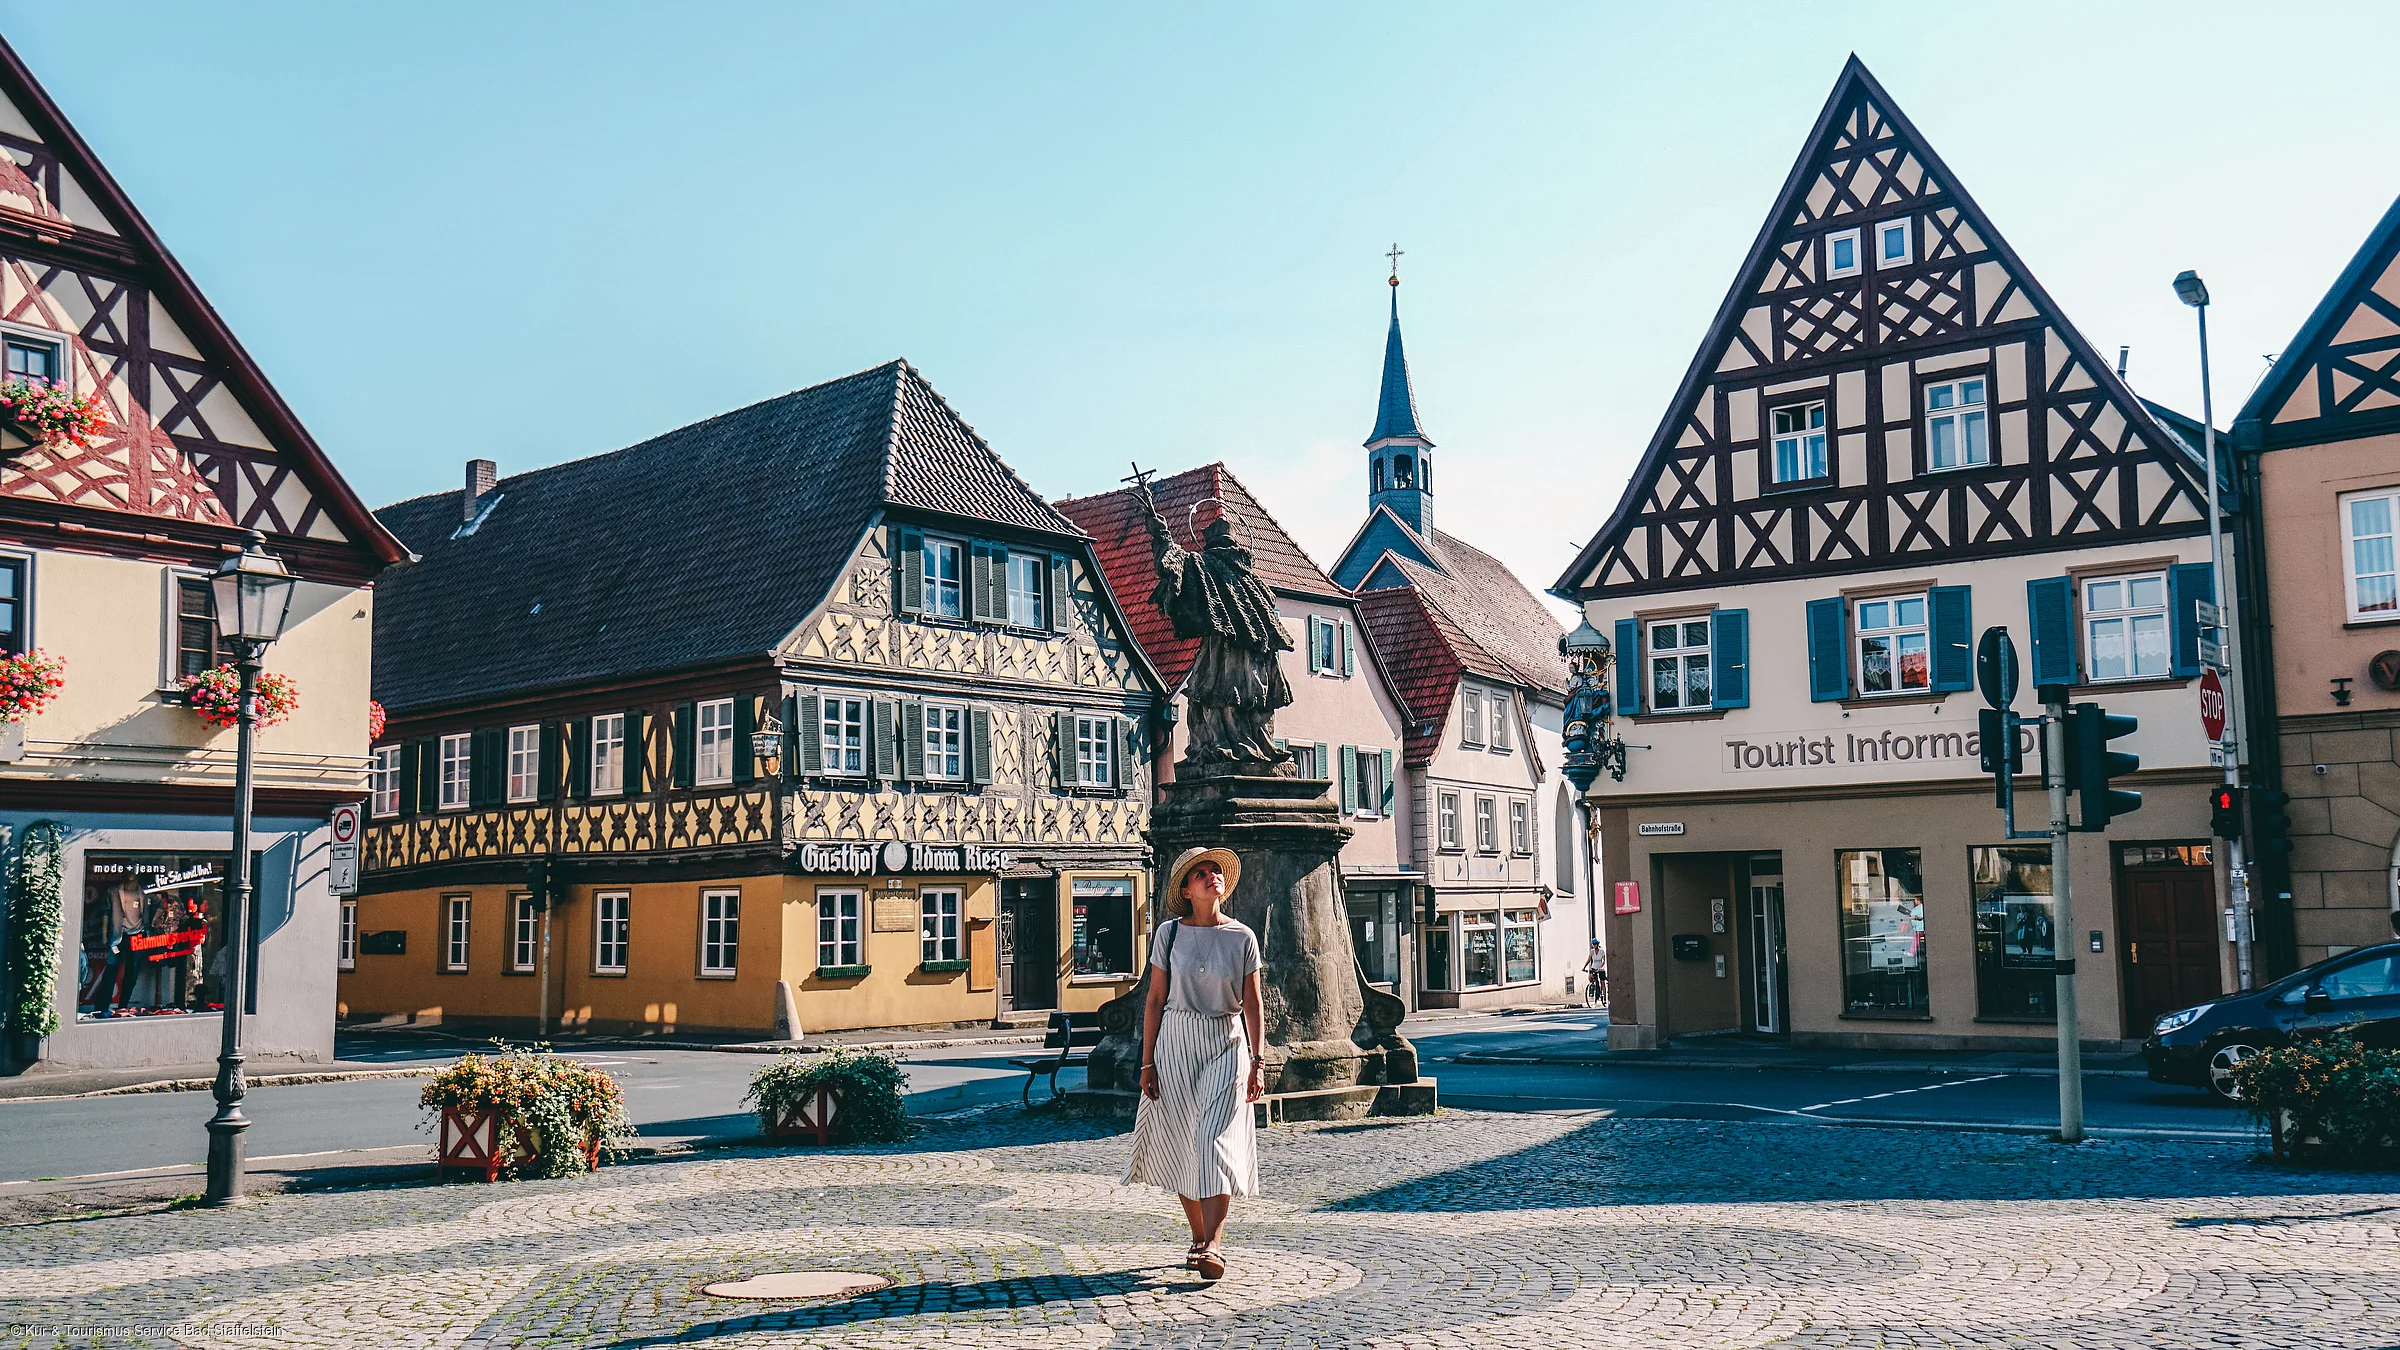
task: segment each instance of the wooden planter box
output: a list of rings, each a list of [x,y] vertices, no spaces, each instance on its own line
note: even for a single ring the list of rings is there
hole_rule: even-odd
[[[537,1135],[530,1125],[502,1110],[464,1110],[445,1106],[441,1113],[437,1157],[437,1177],[443,1177],[452,1166],[481,1171],[486,1182],[494,1182],[503,1167],[532,1160],[539,1152]],[[587,1143],[584,1148],[587,1166],[596,1171],[599,1165],[597,1143]]]
[[[760,1116],[763,1131],[769,1139],[778,1141],[809,1139],[819,1146],[830,1145],[841,1108],[841,1091],[834,1086],[819,1086],[812,1095],[782,1114],[762,1108]]]

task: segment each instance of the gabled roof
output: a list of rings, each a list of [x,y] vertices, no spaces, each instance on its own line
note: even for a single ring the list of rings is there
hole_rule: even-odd
[[[2254,433],[2264,447],[2310,443],[2400,429],[2400,200],[2395,200],[2236,416],[2236,425],[2257,424],[2255,433],[2245,426],[2245,445]]]
[[[1385,556],[1394,554],[1430,565],[1434,561],[1430,546],[1418,532],[1386,503],[1371,504],[1369,514],[1337,560],[1333,574],[1335,581],[1353,590],[1364,588],[1377,565]]]
[[[1407,718],[1403,762],[1420,766],[1430,761],[1438,747],[1464,666],[1457,654],[1461,647],[1470,645],[1417,588],[1396,587],[1360,594],[1359,603],[1370,644],[1393,677],[1393,687]]]
[[[1178,688],[1197,654],[1198,641],[1177,637],[1167,616],[1149,600],[1156,583],[1151,542],[1142,512],[1130,488],[1056,502],[1055,509],[1092,538],[1107,585],[1125,607],[1136,640],[1170,688]],[[1349,597],[1316,564],[1221,461],[1153,481],[1150,486],[1161,518],[1168,522],[1178,542],[1188,548],[1195,544],[1187,525],[1191,508],[1211,496],[1222,502],[1244,545],[1252,552],[1256,573],[1272,590],[1298,597],[1341,602]]]
[[[238,465],[220,459],[196,470],[173,438],[202,423],[170,413],[166,426],[152,424],[149,408],[132,408],[131,426],[112,427],[95,460],[73,475],[88,483],[96,472],[124,482],[112,508],[197,522],[261,528],[298,572],[365,578],[407,553],[356,495],[125,192],[10,45],[0,39],[0,94],[36,136],[35,172],[48,161],[65,180],[36,184],[4,153],[10,178],[0,185],[0,232],[35,241],[45,255],[75,260],[72,266],[139,279],[209,367],[208,377],[183,372],[195,404],[220,379],[273,447],[272,456],[244,455]],[[122,346],[133,341],[118,327],[139,321],[120,312],[90,315],[86,335]],[[287,473],[306,489],[306,507],[292,507],[280,488]],[[70,507],[93,504],[94,495],[41,491]],[[203,481],[220,502],[195,502],[192,497]],[[101,297],[85,294],[69,306],[95,305]]]
[[[1410,438],[1430,447],[1434,444],[1421,429],[1404,351],[1400,325],[1397,315],[1397,276],[1392,281],[1391,315],[1375,426],[1365,444],[1370,446],[1389,438]]]
[[[826,597],[870,524],[892,509],[1054,538],[1080,539],[1080,533],[1018,478],[911,366],[896,361],[703,421],[621,450],[503,478],[477,528],[461,536],[462,493],[454,491],[400,502],[378,514],[421,558],[393,569],[377,584],[374,695],[394,712],[749,659],[765,661]]]
[[[1569,670],[1557,645],[1565,632],[1556,617],[1500,560],[1438,529],[1423,537],[1385,509],[1376,509],[1345,552],[1342,571],[1359,573],[1356,585],[1362,599],[1381,590],[1404,586],[1423,590],[1475,653],[1481,653],[1488,663],[1474,668],[1489,678],[1562,696],[1569,683]]]

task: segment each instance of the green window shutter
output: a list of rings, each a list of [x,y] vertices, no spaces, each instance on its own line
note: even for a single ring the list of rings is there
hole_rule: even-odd
[[[1330,755],[1330,746],[1326,743],[1315,743],[1314,754],[1313,777],[1331,779],[1334,769]]]
[[[751,737],[757,726],[756,695],[737,695],[734,699],[734,751],[733,782],[745,783],[755,780],[755,767],[751,745]]]
[[[805,775],[821,774],[823,770],[822,727],[822,707],[820,695],[812,690],[797,696],[795,725],[792,731],[796,772]]]
[[[1048,578],[1047,618],[1049,630],[1059,633],[1069,633],[1072,629],[1070,604],[1071,586],[1071,559],[1065,554],[1052,554]]]
[[[1115,720],[1112,766],[1114,778],[1113,785],[1120,790],[1129,790],[1137,780],[1133,758],[1135,741],[1136,723],[1132,718],[1120,717]]]
[[[2027,584],[2031,639],[2031,682],[2037,687],[2076,684],[2078,666],[2075,647],[2074,580],[2068,576],[2029,580]]]
[[[914,699],[901,702],[900,755],[904,775],[911,780],[922,780],[925,775],[925,746],[924,713],[922,703]]]
[[[1308,671],[1313,674],[1320,671],[1318,632],[1320,620],[1316,616],[1310,615],[1305,618],[1307,664]]]
[[[1710,614],[1710,671],[1712,678],[1712,707],[1718,709],[1745,708],[1750,702],[1747,611],[1740,609],[1720,609]]]
[[[1350,620],[1344,618],[1340,623],[1340,674],[1345,678],[1353,677],[1355,671],[1354,626]]]
[[[870,703],[869,713],[874,772],[878,779],[888,783],[898,778],[899,768],[897,733],[897,705],[887,699]]]
[[[1381,814],[1388,817],[1393,813],[1396,797],[1396,755],[1391,749],[1378,750],[1382,775],[1382,791]]]
[[[1806,605],[1806,628],[1811,699],[1816,702],[1840,701],[1850,696],[1850,676],[1848,660],[1847,601],[1840,596],[1808,601]]]
[[[591,776],[591,719],[587,717],[568,723],[568,774],[567,791],[571,798],[589,797]]]
[[[399,748],[398,765],[399,806],[402,814],[413,814],[423,809],[420,801],[421,765],[425,742],[404,742]]]
[[[911,529],[899,529],[892,532],[898,541],[896,562],[896,610],[904,615],[922,612],[924,573],[923,538],[921,532]]]
[[[2202,633],[2197,621],[2196,602],[2215,600],[2213,568],[2207,563],[2176,564],[2169,568],[2168,583],[2170,634],[2170,673],[2177,677],[2197,676],[2203,668],[2198,647]]]
[[[989,544],[976,541],[969,548],[970,617],[977,622],[998,622],[1005,619],[1005,590],[998,584],[1005,554]]]
[[[695,785],[696,769],[696,703],[686,702],[675,706],[671,713],[671,756],[670,781],[675,788],[689,788]]]
[[[1615,704],[1618,715],[1639,715],[1642,709],[1645,664],[1642,651],[1639,621],[1632,619],[1621,619],[1614,622],[1614,666],[1616,681]]]
[[[979,785],[989,784],[992,780],[991,764],[992,756],[992,723],[989,709],[981,707],[969,708],[968,767],[970,781]]]
[[[1358,776],[1357,769],[1358,749],[1351,745],[1341,745],[1340,750],[1340,768],[1342,812],[1346,815],[1355,813],[1358,809]]]
[[[1074,715],[1071,711],[1061,710],[1052,714],[1052,772],[1054,788],[1062,792],[1075,786]]]
[[[480,728],[472,733],[470,744],[470,807],[481,807],[496,804],[505,797],[507,728]]]
[[[783,778],[798,778],[800,771],[800,733],[799,696],[788,692],[782,697],[779,715],[783,728],[781,764]]]
[[[649,768],[645,714],[639,710],[628,710],[624,714],[623,741],[620,751],[624,795],[633,796],[645,791],[649,776]]]
[[[536,800],[546,802],[557,799],[561,764],[560,723],[544,721],[538,731]]]
[[[1972,629],[1971,588],[1966,586],[1935,586],[1928,590],[1930,662],[1930,688],[1935,691],[1964,691],[1974,687],[1974,638]]]

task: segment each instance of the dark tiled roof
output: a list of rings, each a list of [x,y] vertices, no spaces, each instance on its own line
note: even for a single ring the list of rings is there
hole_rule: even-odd
[[[1396,587],[1360,593],[1359,602],[1368,638],[1384,669],[1389,673],[1408,722],[1403,761],[1415,766],[1428,763],[1439,745],[1463,667],[1457,653],[1465,638],[1414,587]]]
[[[458,539],[462,494],[455,491],[400,502],[376,514],[421,560],[391,568],[377,582],[374,696],[393,712],[747,658],[765,659],[825,597],[876,511],[894,506],[1068,537],[1077,532],[1004,465],[911,366],[898,361],[702,421],[625,449],[501,479],[499,500],[473,534]]]
[[[1569,670],[1558,645],[1565,632],[1556,616],[1498,559],[1436,529],[1431,540],[1440,572],[1400,560],[1431,598],[1485,652],[1514,672],[1514,682],[1562,696],[1569,685]]]
[[[1127,615],[1139,643],[1170,688],[1177,688],[1197,654],[1198,642],[1177,637],[1164,614],[1150,600],[1155,581],[1152,547],[1140,509],[1130,488],[1057,502],[1056,509],[1093,538],[1105,578]],[[1169,523],[1180,543],[1191,546],[1187,524],[1191,507],[1212,496],[1223,502],[1243,543],[1252,551],[1257,574],[1273,590],[1339,599],[1347,595],[1314,562],[1223,463],[1213,463],[1153,481],[1150,485],[1161,517]]]

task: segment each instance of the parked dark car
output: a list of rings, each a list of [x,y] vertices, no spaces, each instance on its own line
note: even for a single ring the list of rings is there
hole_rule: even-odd
[[[2251,1053],[2348,1026],[2363,1043],[2400,1049],[2400,941],[2345,952],[2256,990],[2179,1010],[2160,1017],[2142,1048],[2151,1080],[2208,1089],[2228,1102],[2241,1100],[2230,1070]]]

